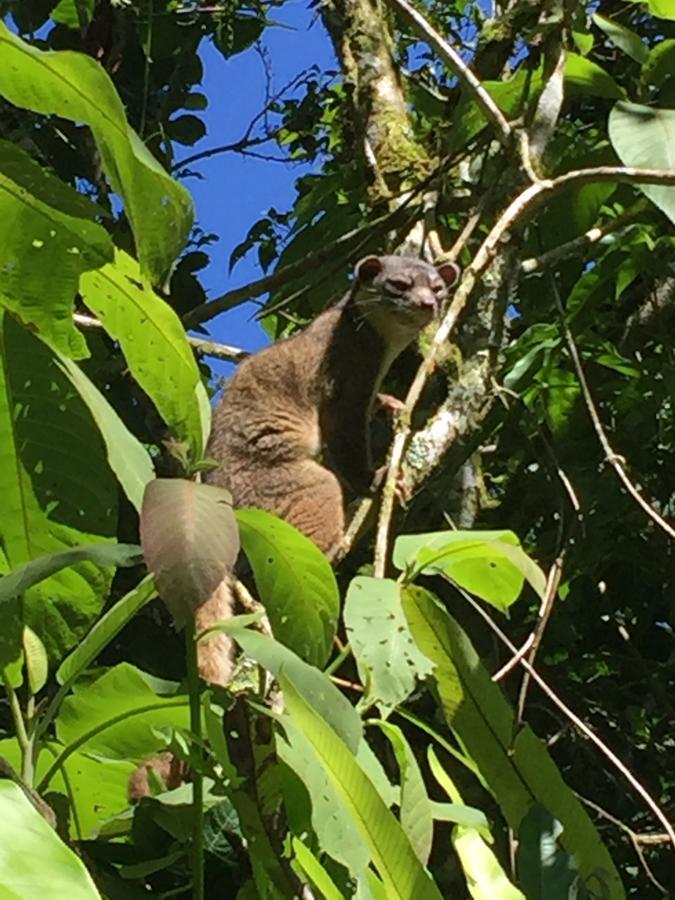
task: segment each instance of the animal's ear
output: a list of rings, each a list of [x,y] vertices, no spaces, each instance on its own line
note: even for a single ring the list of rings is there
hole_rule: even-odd
[[[372,281],[382,270],[382,260],[376,256],[367,256],[358,262],[355,268],[355,275],[357,280],[364,283]]]
[[[441,276],[447,287],[451,287],[458,279],[460,275],[460,268],[453,262],[443,262],[436,266],[437,271]]]

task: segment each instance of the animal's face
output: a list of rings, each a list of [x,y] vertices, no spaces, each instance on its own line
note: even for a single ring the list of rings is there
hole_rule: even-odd
[[[381,256],[368,256],[356,265],[355,300],[364,316],[382,332],[383,316],[388,319],[388,329],[392,327],[415,334],[427,325],[437,314],[450,286],[458,279],[459,271],[455,263],[445,263],[436,268],[421,260],[411,257]]]

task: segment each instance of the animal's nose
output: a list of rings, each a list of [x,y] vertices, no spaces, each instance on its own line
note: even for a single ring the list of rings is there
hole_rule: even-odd
[[[415,304],[424,308],[436,308],[437,298],[431,289],[426,287],[418,287],[415,289],[414,296]]]

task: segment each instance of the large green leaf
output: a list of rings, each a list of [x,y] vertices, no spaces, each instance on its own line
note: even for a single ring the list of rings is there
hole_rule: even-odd
[[[0,536],[11,569],[38,557],[95,541],[112,540],[116,527],[117,489],[98,430],[82,400],[60,370],[49,348],[6,315],[0,327],[0,436],[0,484],[5,508],[0,523]],[[58,572],[27,591],[25,599],[25,618],[53,656],[60,656],[74,644],[100,610],[110,584],[112,570],[86,561]]]
[[[649,48],[641,39],[638,34],[620,23],[596,13],[592,15],[592,20],[609,38],[615,45],[635,61],[641,64],[645,62],[649,54]]]
[[[540,597],[544,596],[547,581],[544,574],[522,549],[518,538],[512,531],[448,531],[425,534],[399,536],[395,542],[393,562],[398,569],[408,569],[408,579],[412,580],[419,574],[442,574],[501,610],[506,610],[518,597],[526,580]]]
[[[328,723],[352,752],[356,752],[362,740],[362,723],[356,711],[346,698],[323,672],[305,662],[288,648],[273,639],[252,630],[240,628],[229,632],[247,655],[254,659],[278,678],[282,672],[304,698]]]
[[[82,358],[88,355],[86,342],[72,322],[72,308],[81,273],[109,262],[113,256],[113,244],[107,232],[91,219],[102,212],[91,202],[54,176],[41,169],[25,152],[9,142],[0,141],[0,303],[14,312],[23,322],[32,326],[56,349],[68,356]]]
[[[162,280],[185,244],[192,222],[192,203],[186,190],[169,176],[154,158],[126,122],[123,106],[109,77],[102,66],[86,55],[67,51],[42,51],[24,42],[0,22],[0,94],[13,104],[47,115],[55,115],[86,124],[91,128],[99,150],[103,167],[114,189],[123,198],[143,268],[154,282]]]
[[[660,169],[671,172],[675,171],[675,109],[662,109],[621,101],[614,106],[609,116],[609,135],[614,148],[623,163],[627,166]],[[640,185],[640,189],[653,201],[672,222],[675,222],[675,186]]]
[[[430,593],[419,587],[409,587],[403,595],[404,610],[412,632],[421,649],[436,665],[434,677],[445,717],[467,753],[473,758],[485,783],[497,800],[510,826],[516,831],[533,804],[540,802],[563,825],[562,844],[576,858],[581,876],[602,886],[608,900],[622,900],[625,895],[618,872],[585,810],[565,783],[545,747],[527,726],[516,730],[514,714],[498,687],[491,679],[466,635]]]
[[[71,900],[97,900],[100,896],[90,876],[81,860],[58,836],[54,830],[34,808],[19,786],[8,780],[1,780],[0,785],[0,817],[3,835],[0,857],[0,894],[8,900],[34,900],[37,896],[45,900],[62,900],[65,896]]]
[[[369,722],[369,724],[376,724],[383,732],[390,742],[395,755],[399,771],[401,793],[400,802],[400,821],[417,856],[423,864],[427,864],[431,850],[433,838],[433,808],[427,792],[417,760],[410,745],[399,727],[384,721]]]
[[[51,778],[48,791],[58,793],[69,799],[69,836],[74,840],[83,840],[95,838],[106,820],[128,808],[128,781],[136,767],[136,763],[125,760],[99,758],[85,752],[74,752],[64,763],[62,769]],[[38,756],[35,772],[35,779],[38,783],[44,777],[60,750],[58,744],[49,741],[43,744]],[[20,751],[16,739],[0,740],[0,755],[9,761],[17,771],[20,766]]]
[[[642,80],[648,84],[660,87],[669,79],[675,78],[675,38],[669,38],[661,41],[652,48],[642,68]]]
[[[353,755],[327,723],[305,701],[282,675],[280,680],[290,719],[312,746],[336,791],[347,808],[357,829],[386,888],[387,896],[395,900],[440,900],[441,894],[417,858],[408,838]]]
[[[154,478],[154,469],[151,457],[143,445],[126,427],[114,409],[104,396],[85,374],[80,367],[70,360],[62,358],[60,364],[63,371],[80,394],[97,426],[105,443],[109,463],[129,500],[136,509],[140,511],[145,486]]]
[[[138,761],[167,745],[158,732],[160,728],[188,730],[189,725],[188,697],[176,693],[176,685],[161,683],[162,693],[155,691],[156,682],[128,663],[121,663],[90,684],[74,689],[74,693],[65,699],[56,721],[56,734],[63,748],[40,783],[41,792],[74,752],[84,752],[111,759]]]
[[[471,897],[475,900],[530,900],[510,882],[493,851],[479,832],[474,829],[456,826],[452,836],[453,845],[460,859]]]
[[[260,509],[242,509],[237,511],[242,547],[252,567],[257,590],[261,601],[264,605],[275,637],[304,659],[318,666],[324,665],[331,651],[339,613],[339,593],[334,574],[328,561],[312,541],[288,523]]]
[[[88,307],[97,315],[106,331],[120,346],[133,376],[155,404],[161,416],[180,440],[189,443],[196,458],[202,454],[205,426],[203,421],[205,408],[199,396],[204,393],[198,368],[184,330],[176,313],[157,293],[143,284],[138,264],[132,257],[120,250],[116,250],[114,261],[94,271],[84,273],[80,280],[80,290]]]
[[[364,702],[378,704],[385,712],[389,712],[408,697],[414,689],[418,678],[422,679],[431,673],[433,667],[413,641],[401,605],[401,586],[392,580],[360,576],[352,580],[347,593],[343,615],[346,631],[352,651],[357,663],[362,682],[368,686]]]
[[[625,96],[625,92],[617,83],[609,73],[595,63],[575,53],[568,53],[566,57],[564,75],[566,85],[585,94],[610,99],[619,99]]]
[[[652,15],[666,20],[675,21],[675,0],[647,0],[647,4]]]
[[[153,574],[161,597],[170,610],[177,625],[181,627],[191,618],[198,607],[206,601],[231,571],[239,551],[239,535],[229,492],[216,486],[201,484],[182,479],[156,479],[148,484],[143,501],[140,527],[143,549],[148,567]]]
[[[133,566],[142,563],[143,559],[141,548],[137,545],[95,543],[38,557],[0,578],[0,604],[22,594],[31,587],[65,568],[83,561],[91,561],[102,567],[115,566]]]

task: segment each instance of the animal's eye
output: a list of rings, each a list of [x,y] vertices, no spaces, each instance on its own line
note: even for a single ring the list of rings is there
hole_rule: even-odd
[[[404,279],[387,279],[387,287],[392,288],[396,291],[400,291],[403,292],[409,290],[411,286],[410,282]]]
[[[443,282],[436,282],[431,285],[432,292],[437,293],[441,293],[445,290],[446,286]]]

